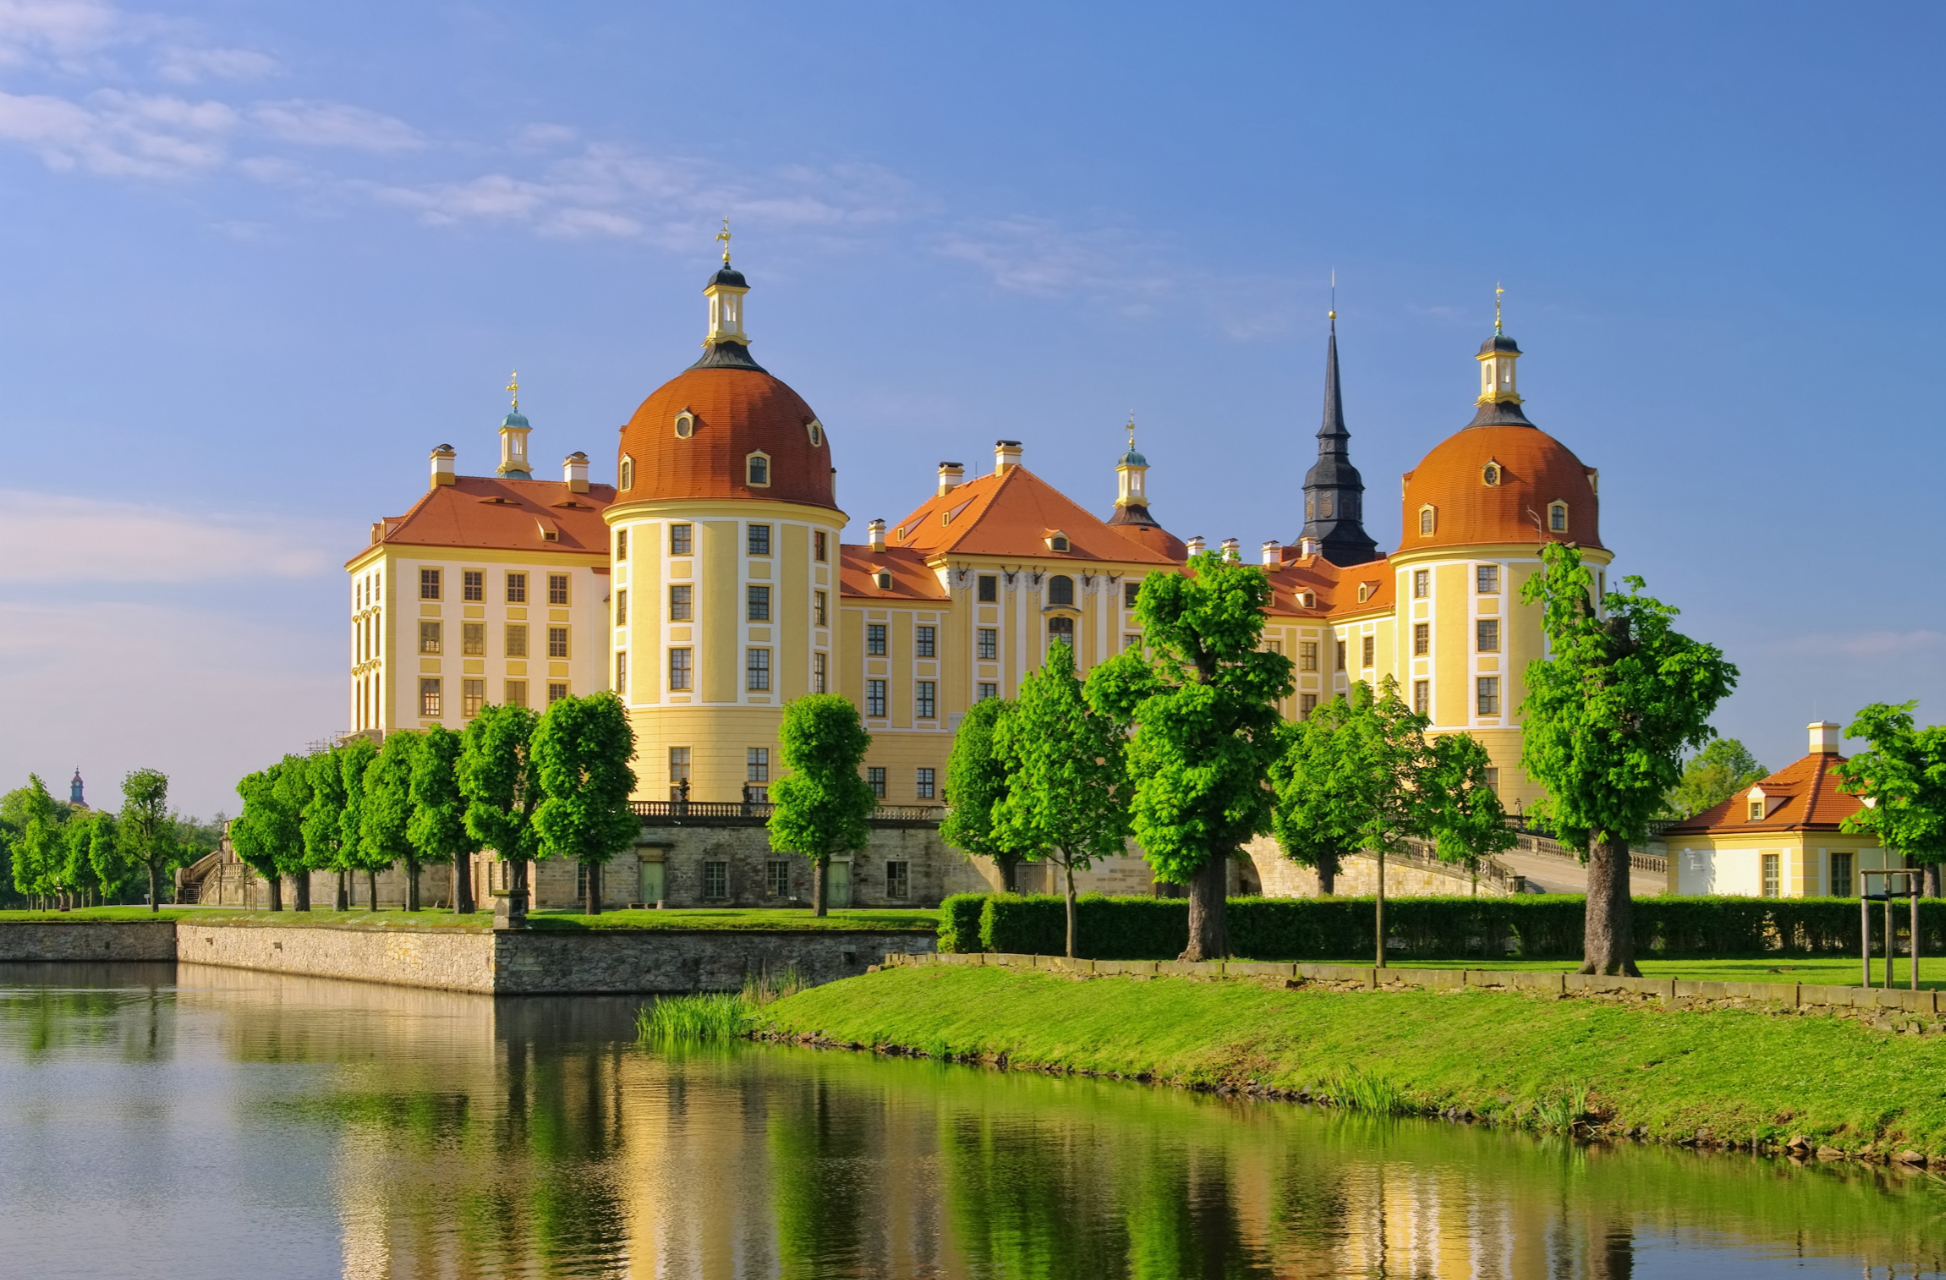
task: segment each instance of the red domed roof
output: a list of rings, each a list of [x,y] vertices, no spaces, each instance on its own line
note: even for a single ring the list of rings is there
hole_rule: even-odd
[[[1464,428],[1435,447],[1413,471],[1405,473],[1402,535],[1398,555],[1428,548],[1478,544],[1574,541],[1584,548],[1600,548],[1595,472],[1555,439],[1532,425],[1487,425]],[[1566,506],[1566,530],[1552,529],[1548,508],[1558,501]],[[1422,534],[1421,511],[1433,507],[1432,533]]]
[[[617,461],[633,458],[632,487],[617,489],[617,503],[678,498],[740,498],[787,502],[836,509],[829,442],[810,407],[793,389],[770,374],[747,364],[689,368],[649,395],[622,430]],[[755,487],[748,482],[747,458],[756,451],[768,455],[769,485]],[[687,411],[694,419],[689,436],[677,436],[677,417]]]

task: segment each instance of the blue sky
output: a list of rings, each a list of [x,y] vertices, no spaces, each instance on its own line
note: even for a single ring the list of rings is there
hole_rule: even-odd
[[[343,559],[422,490],[429,447],[450,440],[468,472],[489,468],[508,369],[519,367],[541,456],[586,449],[610,478],[615,427],[695,353],[717,220],[732,217],[758,357],[807,396],[831,431],[853,528],[917,505],[942,457],[988,466],[995,437],[1023,439],[1027,465],[1106,512],[1122,421],[1137,414],[1158,516],[1181,536],[1291,539],[1318,418],[1327,278],[1336,269],[1346,409],[1380,547],[1398,542],[1396,476],[1467,419],[1495,283],[1504,282],[1530,416],[1603,472],[1603,539],[1744,672],[1716,722],[1775,768],[1803,753],[1803,723],[1906,697],[1939,719],[1946,618],[1932,561],[1940,432],[1940,11],[1925,6],[1693,5],[811,5],[228,3],[143,8],[86,0],[0,0],[0,361],[7,477],[0,481],[0,782],[83,767],[99,800],[135,765],[167,768],[190,810],[233,809],[236,775],[343,726]]]

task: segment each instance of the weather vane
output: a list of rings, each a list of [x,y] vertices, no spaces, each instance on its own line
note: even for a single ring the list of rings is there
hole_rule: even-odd
[[[727,216],[723,221],[723,228],[714,238],[723,244],[722,259],[725,266],[729,266],[731,259],[730,251],[731,233]]]
[[[1502,297],[1505,291],[1503,287],[1497,284],[1495,292],[1496,296],[1495,309],[1495,332],[1497,337],[1502,334],[1502,319],[1501,315],[1502,305]]]
[[[511,374],[509,383],[504,389],[512,395],[512,409],[517,412],[519,405],[518,393],[519,391],[517,370]]]

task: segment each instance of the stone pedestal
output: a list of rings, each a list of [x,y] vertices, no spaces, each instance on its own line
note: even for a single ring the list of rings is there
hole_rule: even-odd
[[[493,928],[498,929],[524,929],[527,924],[527,894],[508,891],[493,891]]]

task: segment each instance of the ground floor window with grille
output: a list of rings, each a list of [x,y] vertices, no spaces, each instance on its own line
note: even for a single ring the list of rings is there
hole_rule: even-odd
[[[903,900],[909,897],[909,861],[887,861],[886,866],[886,893],[888,898],[895,900]]]
[[[747,674],[746,687],[748,691],[768,691],[770,687],[770,667],[771,651],[767,649],[752,648],[747,651]]]
[[[936,681],[916,681],[915,714],[918,719],[936,719]]]
[[[887,681],[882,679],[867,679],[866,684],[866,715],[870,717],[885,717],[887,713]]]
[[[1498,677],[1479,677],[1477,681],[1477,713],[1483,716],[1498,715],[1500,711],[1500,682]]]
[[[1761,896],[1768,898],[1780,897],[1780,854],[1761,854],[1762,885]]]
[[[986,700],[998,697],[998,684],[994,682],[981,682],[977,685],[978,695],[977,700]]]
[[[874,796],[881,800],[886,797],[886,767],[874,766],[868,766],[866,772],[868,785]]]
[[[915,795],[921,799],[932,799],[935,795],[935,769],[931,767],[918,767],[916,773]]]
[[[703,898],[710,900],[722,900],[729,898],[728,875],[728,861],[706,860],[703,864]]]
[[[1829,893],[1835,897],[1848,897],[1853,895],[1853,855],[1849,852],[1833,852],[1830,856]]]
[[[683,791],[691,776],[691,747],[670,747],[669,752],[669,792],[671,801],[683,799]]]
[[[468,718],[477,716],[483,707],[485,699],[485,679],[467,679],[462,681],[463,715]]]
[[[504,690],[505,705],[524,708],[528,706],[528,699],[527,680],[506,680]]]
[[[550,705],[569,696],[569,687],[567,683],[548,683],[548,704]]]
[[[441,680],[421,678],[420,682],[421,716],[425,718],[437,718],[441,716]]]
[[[773,859],[766,862],[766,891],[770,897],[788,897],[790,893],[790,864],[787,860]]]

